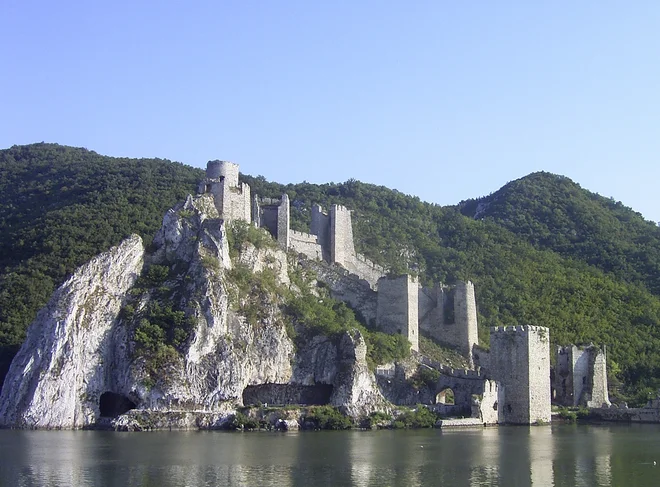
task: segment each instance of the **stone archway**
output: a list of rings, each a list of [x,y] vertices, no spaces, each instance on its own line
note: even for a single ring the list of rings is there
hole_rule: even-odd
[[[436,401],[435,399],[436,404],[455,405],[455,396],[454,392],[451,388],[447,387],[436,394]]]

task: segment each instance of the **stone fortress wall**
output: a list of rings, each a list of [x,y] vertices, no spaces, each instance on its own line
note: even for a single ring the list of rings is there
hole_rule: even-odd
[[[290,230],[290,202],[286,193],[279,199],[250,199],[250,189],[247,184],[238,182],[238,165],[219,161],[210,161],[207,167],[206,179],[199,185],[199,193],[212,193],[219,212],[225,220],[243,220],[267,229],[284,249],[290,249],[307,257],[305,264],[315,270],[319,279],[327,284],[333,297],[348,303],[370,323],[388,333],[400,333],[407,337],[413,351],[418,352],[419,331],[455,348],[468,358],[471,369],[452,369],[417,354],[421,365],[437,369],[442,374],[436,388],[455,387],[462,407],[466,407],[465,401],[478,397],[478,416],[487,424],[499,422],[526,424],[549,422],[551,394],[549,344],[548,328],[532,326],[492,328],[490,351],[478,347],[477,311],[474,284],[464,281],[451,288],[438,284],[430,288],[420,286],[411,276],[386,276],[386,270],[354,251],[351,210],[334,204],[327,213],[318,205],[313,205],[310,234]],[[591,351],[579,353],[572,350],[560,353],[558,377],[568,378],[556,390],[566,402],[577,396],[586,400],[587,404],[608,404],[605,356]],[[379,367],[376,374],[388,376],[394,369],[390,367]],[[579,382],[585,386],[578,389]]]

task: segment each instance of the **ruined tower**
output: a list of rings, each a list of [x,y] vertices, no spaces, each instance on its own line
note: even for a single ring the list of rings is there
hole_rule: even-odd
[[[410,341],[412,350],[418,351],[418,295],[419,285],[417,280],[408,275],[396,277],[382,277],[378,282],[377,307],[377,315],[376,322],[378,328],[387,333],[393,334],[397,333],[403,335]]]
[[[456,348],[462,354],[468,358],[471,366],[473,365],[473,347],[478,344],[478,328],[476,303],[474,285],[469,282],[460,282],[452,289],[438,284],[432,288],[421,288],[419,294],[419,327],[437,340]]]
[[[491,329],[490,340],[490,362],[489,375],[504,387],[505,403],[497,406],[504,408],[503,414],[507,423],[520,424],[546,423],[550,421],[551,411],[549,337],[549,328],[537,326],[510,326]]]
[[[324,212],[321,206],[317,204],[313,204],[311,211],[311,215],[312,217],[310,230],[311,234],[316,235],[318,242],[322,248],[323,256],[323,260],[331,263],[330,248],[330,218],[328,214]]]
[[[579,347],[572,345],[563,347],[558,345],[556,352],[556,363],[553,376],[553,401],[564,406],[576,406],[601,407],[610,405],[608,393],[606,362],[606,348],[601,349],[594,345]]]
[[[262,228],[266,228],[277,241],[283,249],[288,250],[290,242],[290,202],[287,194],[283,194],[280,200],[265,198],[261,199],[255,196],[252,207],[252,219],[256,226]]]
[[[452,340],[462,353],[469,358],[471,366],[473,362],[472,354],[474,345],[478,344],[478,332],[476,302],[473,282],[458,282],[454,291],[454,330]]]
[[[245,183],[239,183],[239,165],[230,162],[216,160],[207,162],[206,178],[201,182],[198,188],[198,194],[209,193],[214,196],[215,205],[222,218],[227,221],[236,220],[251,221],[251,212],[250,187]]]
[[[333,205],[330,210],[330,255],[332,263],[337,263],[349,269],[355,259],[355,250],[353,241],[353,237],[351,211],[344,207],[339,205]]]

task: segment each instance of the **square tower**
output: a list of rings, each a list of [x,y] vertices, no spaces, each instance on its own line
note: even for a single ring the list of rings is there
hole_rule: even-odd
[[[387,333],[393,334],[397,333],[403,335],[410,341],[412,350],[418,351],[418,299],[419,285],[417,280],[408,275],[396,277],[383,277],[378,280],[377,307],[377,327]]]
[[[537,326],[510,326],[492,328],[490,336],[490,375],[504,387],[505,404],[501,405],[506,423],[517,424],[537,424],[550,422],[551,418],[550,350],[549,345],[549,328]]]

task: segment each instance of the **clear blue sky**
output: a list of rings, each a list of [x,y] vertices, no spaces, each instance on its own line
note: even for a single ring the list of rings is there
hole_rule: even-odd
[[[507,182],[539,169],[566,175],[588,189],[622,201],[653,221],[660,221],[660,1],[613,2],[605,1],[371,1],[365,0],[309,1],[263,0],[187,2],[0,0],[0,148],[42,141],[85,147],[112,156],[167,158],[202,167],[210,158],[237,161],[243,172],[281,182],[338,182],[353,178],[390,187],[444,205],[491,193]]]

